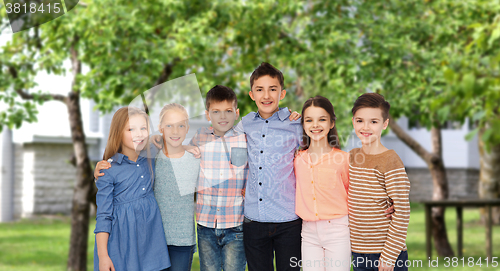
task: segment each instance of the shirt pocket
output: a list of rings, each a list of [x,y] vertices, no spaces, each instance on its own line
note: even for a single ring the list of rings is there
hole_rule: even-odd
[[[230,157],[232,165],[237,167],[244,166],[247,162],[247,148],[237,147],[232,147],[231,150],[231,157]]]
[[[320,188],[325,189],[335,189],[337,181],[337,172],[335,169],[325,168],[318,168],[318,178],[317,182]]]

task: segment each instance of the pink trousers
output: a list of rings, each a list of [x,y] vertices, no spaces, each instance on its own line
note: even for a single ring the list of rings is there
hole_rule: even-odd
[[[350,265],[351,256],[350,237],[348,215],[337,219],[314,221],[303,221],[301,236],[302,240],[301,246],[302,250],[302,260],[301,265],[304,271],[328,271],[332,270],[339,271],[350,271]]]

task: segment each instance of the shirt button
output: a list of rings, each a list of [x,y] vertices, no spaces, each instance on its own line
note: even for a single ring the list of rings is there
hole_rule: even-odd
[[[216,210],[219,211],[219,209]]]
[[[262,182],[259,182],[259,185],[262,185]]]
[[[137,167],[139,167],[139,164],[137,164]]]
[[[265,135],[262,135],[262,137],[265,137]]]
[[[262,169],[262,167],[259,167],[259,169]]]
[[[144,190],[145,190],[145,188],[141,189]]]
[[[260,153],[263,153],[263,150],[261,150]]]
[[[313,181],[310,182],[313,184]]]
[[[262,198],[260,198],[259,201],[262,201]]]
[[[314,196],[313,200],[316,200]]]
[[[143,178],[143,176],[140,177]]]
[[[267,123],[268,123],[268,120],[264,121]]]
[[[317,212],[316,215],[317,216],[318,216]]]

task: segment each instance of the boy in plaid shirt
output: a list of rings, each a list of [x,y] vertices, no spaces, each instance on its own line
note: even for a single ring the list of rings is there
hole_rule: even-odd
[[[206,117],[212,123],[212,127],[206,128],[200,128],[192,139],[190,144],[199,148],[202,156],[200,168],[200,172],[197,195],[197,204],[196,213],[199,255],[201,271],[213,271],[226,270],[245,271],[246,261],[243,240],[243,199],[242,192],[244,188],[248,171],[246,137],[244,133],[238,132],[233,129],[234,123],[239,116],[239,109],[237,109],[237,97],[233,90],[228,87],[217,85],[206,94]]]

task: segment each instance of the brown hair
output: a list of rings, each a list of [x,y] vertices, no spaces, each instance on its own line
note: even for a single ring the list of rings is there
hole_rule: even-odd
[[[381,109],[382,113],[383,121],[387,120],[389,115],[390,106],[389,102],[386,101],[383,96],[377,93],[365,93],[358,97],[354,103],[352,110],[353,117],[355,115],[356,111],[362,108],[377,108]]]
[[[234,107],[237,108],[237,97],[235,93],[231,88],[221,85],[216,85],[206,93],[206,110],[210,110],[210,104],[213,102],[222,102],[226,101],[234,103]]]
[[[124,107],[117,110],[113,116],[110,127],[107,143],[103,157],[103,160],[107,160],[113,156],[117,153],[121,153],[122,149],[124,131],[125,127],[128,122],[130,117],[137,115],[143,116],[146,120],[148,132],[150,131],[150,125],[149,116],[142,110],[138,108],[132,107]],[[149,137],[146,143],[146,149],[148,159],[150,156],[149,143]],[[151,172],[151,176],[154,180],[154,174],[152,169],[151,160],[148,160]]]
[[[259,78],[267,75],[273,78],[277,78],[280,84],[282,89],[284,89],[284,77],[281,71],[277,69],[273,66],[270,64],[266,62],[262,62],[253,72],[251,75],[250,80],[250,85],[252,89],[255,80],[259,79]]]
[[[333,122],[336,120],[336,116],[334,112],[334,108],[330,101],[326,98],[318,95],[308,99],[304,104],[302,110],[302,114],[301,123],[304,128],[304,113],[306,109],[312,106],[323,108],[330,116],[330,121]],[[335,124],[334,127],[328,132],[327,137],[328,142],[330,146],[335,148],[340,149],[340,142]],[[310,137],[308,136],[303,127],[302,148],[304,149],[308,149],[311,141]]]

